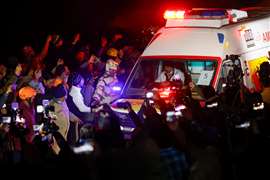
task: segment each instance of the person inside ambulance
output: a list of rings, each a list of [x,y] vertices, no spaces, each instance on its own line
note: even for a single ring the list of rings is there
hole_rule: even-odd
[[[174,67],[174,65],[170,62],[164,62],[163,70],[158,77],[155,82],[160,83],[164,82],[168,81],[166,82],[175,81],[181,81],[182,84],[184,84],[185,80],[185,76],[183,72],[180,70]]]

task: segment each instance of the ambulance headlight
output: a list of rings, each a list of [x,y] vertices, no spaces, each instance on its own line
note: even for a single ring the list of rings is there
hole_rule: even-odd
[[[119,86],[114,86],[113,85],[112,90],[117,92],[121,91],[122,88]]]

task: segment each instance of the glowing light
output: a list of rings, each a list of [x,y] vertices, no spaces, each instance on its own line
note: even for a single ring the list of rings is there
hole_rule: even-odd
[[[264,108],[264,103],[256,103],[258,104],[253,104],[253,110],[257,111],[258,110],[263,110]]]
[[[19,107],[19,104],[17,102],[13,102],[11,105],[12,109],[16,111]]]
[[[78,154],[79,153],[88,153],[94,151],[94,148],[91,144],[87,143],[83,145],[78,147],[74,147],[73,149],[74,153]]]
[[[37,105],[37,113],[43,113],[45,109],[44,108],[42,105]]]
[[[129,132],[133,132],[135,128],[128,127],[124,126],[126,127],[122,126],[120,126],[120,130],[123,131]]]
[[[113,91],[121,91],[121,87],[117,86],[114,86],[112,87]]]
[[[175,116],[182,116],[182,115],[181,111],[177,111],[179,112],[175,112]]]
[[[160,92],[160,97],[163,98],[168,98],[171,92],[167,90]]]
[[[175,113],[172,111],[168,111],[166,114],[167,117],[170,117],[174,115]]]
[[[250,122],[246,122],[239,125],[236,125],[236,128],[249,128],[250,126]]]
[[[165,11],[164,15],[164,19],[183,19],[185,14],[185,11],[174,11],[169,10]]]
[[[146,98],[152,98],[154,96],[153,92],[147,92],[146,94]]]
[[[186,109],[186,106],[184,105],[180,105],[176,107],[175,106],[175,111],[180,111]]]
[[[208,103],[207,108],[211,108],[216,107],[219,105],[217,104],[219,103],[215,102],[211,104],[209,104]]]
[[[49,105],[49,100],[45,99],[43,100],[42,101],[42,105],[45,107]]]

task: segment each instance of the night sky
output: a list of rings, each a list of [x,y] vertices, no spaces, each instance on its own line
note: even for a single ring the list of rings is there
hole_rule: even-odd
[[[8,53],[12,52],[12,49],[19,46],[19,42],[23,41],[29,37],[34,36],[42,37],[49,33],[56,32],[66,33],[75,32],[82,32],[92,34],[103,31],[105,32],[111,28],[115,28],[116,27],[131,30],[139,29],[146,25],[162,25],[164,22],[162,16],[165,9],[179,7],[179,8],[198,7],[238,7],[255,6],[267,4],[269,0],[191,0],[185,1],[177,0],[20,0],[9,0],[5,6],[2,6],[5,10],[3,23],[8,35],[4,37],[5,40],[1,42],[1,51]]]

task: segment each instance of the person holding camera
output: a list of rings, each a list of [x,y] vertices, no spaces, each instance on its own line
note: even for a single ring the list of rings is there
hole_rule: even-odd
[[[56,116],[56,118],[54,122],[58,127],[58,132],[63,136],[65,140],[67,139],[67,135],[69,128],[69,110],[66,101],[66,97],[67,93],[65,88],[62,84],[55,87],[52,90],[53,94],[53,98],[50,103],[50,105],[54,107],[54,112]]]
[[[66,101],[66,97],[67,93],[65,87],[61,84],[52,89],[53,94],[53,98],[50,103],[50,106],[54,107],[54,113],[56,117],[54,121],[53,122],[58,128],[57,132],[63,137],[63,139],[67,141],[67,137],[70,123],[69,120],[69,110]],[[59,154],[60,150],[60,148],[56,140],[54,141],[51,147],[56,154]]]

